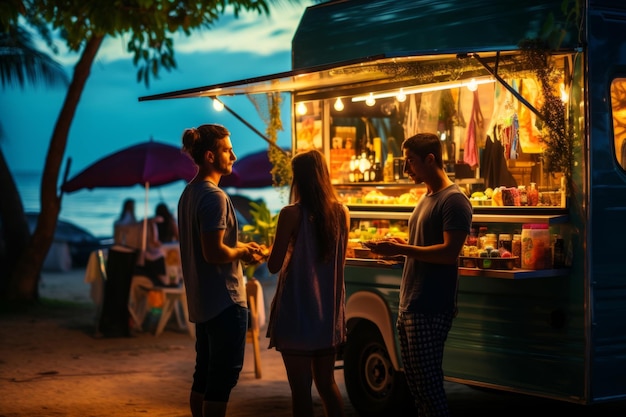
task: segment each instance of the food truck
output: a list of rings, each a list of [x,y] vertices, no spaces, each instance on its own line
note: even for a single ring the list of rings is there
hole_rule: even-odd
[[[445,346],[444,365],[445,379],[476,387],[520,393],[587,405],[626,399],[626,3],[615,1],[519,0],[514,2],[475,0],[436,2],[424,0],[331,1],[306,8],[292,42],[292,71],[139,98],[145,100],[194,97],[224,99],[231,95],[281,94],[290,97],[292,138],[292,153],[316,147],[325,153],[336,190],[351,211],[350,253],[346,265],[348,339],[338,363],[343,365],[346,387],[352,405],[363,415],[388,415],[406,402],[407,396],[395,326],[403,259],[377,259],[360,246],[364,240],[407,235],[407,219],[425,187],[411,182],[403,173],[401,142],[417,132],[434,132],[441,138],[447,174],[466,192],[474,207],[472,231],[459,258],[458,313]]]

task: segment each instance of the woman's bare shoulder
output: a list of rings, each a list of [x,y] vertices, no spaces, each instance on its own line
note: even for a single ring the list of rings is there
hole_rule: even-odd
[[[299,205],[295,204],[290,204],[285,206],[280,210],[280,215],[285,214],[286,216],[290,216],[299,215],[300,211],[300,209]]]

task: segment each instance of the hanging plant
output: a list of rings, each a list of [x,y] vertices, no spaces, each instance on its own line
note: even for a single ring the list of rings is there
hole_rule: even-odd
[[[581,0],[563,0],[562,9],[564,16],[564,21],[559,24],[551,13],[546,18],[542,30],[537,39],[525,40],[520,43],[522,58],[529,63],[532,71],[541,85],[543,96],[543,104],[539,110],[544,124],[543,128],[544,134],[542,139],[546,146],[544,153],[547,172],[552,173],[562,172],[566,179],[571,178],[573,159],[574,128],[571,122],[567,123],[565,115],[566,108],[555,86],[559,84],[562,75],[551,63],[550,51],[558,50],[564,39],[570,34],[575,34],[580,27],[582,4]]]
[[[534,74],[541,87],[543,98],[543,103],[539,110],[543,124],[543,135],[541,139],[545,145],[544,156],[546,163],[546,171],[550,173],[562,173],[569,179],[572,165],[573,134],[571,126],[566,126],[565,105],[555,89],[563,75],[550,64],[550,53],[546,44],[539,40],[526,40],[520,44],[524,58],[530,63]]]
[[[278,132],[283,130],[280,107],[282,103],[282,98],[280,92],[266,93],[266,102],[262,105],[257,98],[252,95],[248,96],[254,105],[260,116],[266,124],[266,135],[272,145],[269,147],[268,154],[269,160],[272,165],[271,173],[273,180],[273,186],[281,191],[284,191],[284,187],[290,184],[292,175],[291,168],[290,155],[280,148],[277,144]]]

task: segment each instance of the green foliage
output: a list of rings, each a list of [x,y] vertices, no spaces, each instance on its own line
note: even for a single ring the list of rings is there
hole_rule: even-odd
[[[565,106],[554,88],[562,76],[550,63],[550,57],[551,51],[558,50],[562,42],[572,28],[574,34],[580,26],[582,5],[580,0],[563,0],[561,7],[565,20],[560,24],[551,13],[547,16],[538,39],[528,39],[521,42],[520,46],[524,60],[528,62],[541,86],[543,98],[543,104],[540,111],[545,133],[542,139],[547,145],[544,155],[546,162],[546,172],[551,173],[562,172],[567,179],[571,177],[573,158],[573,128],[571,124],[567,125],[565,115]]]
[[[266,125],[266,135],[270,145],[268,152],[268,158],[272,165],[271,173],[274,187],[283,191],[285,186],[290,184],[292,175],[291,168],[291,156],[277,145],[278,132],[283,130],[280,107],[282,102],[282,98],[281,93],[277,92],[268,93],[263,96],[264,100],[253,95],[248,96],[257,111],[257,112]]]
[[[291,168],[291,158],[277,146],[277,131],[283,130],[280,108],[282,101],[280,93],[267,93],[269,105],[269,115],[266,132],[269,138],[276,146],[271,146],[269,150],[269,159],[273,166],[271,173],[273,178],[273,186],[277,188],[281,188],[290,184],[292,175]]]
[[[278,214],[272,215],[271,212],[264,201],[258,203],[251,200],[250,205],[251,208],[250,213],[252,217],[252,223],[242,227],[242,234],[245,241],[254,241],[260,244],[264,244],[268,246],[272,245],[274,240],[278,216]]]
[[[269,15],[270,0],[95,0],[25,0],[24,4],[31,21],[44,21],[61,36],[71,51],[80,52],[91,38],[100,36],[123,37],[127,39],[127,51],[134,55],[133,62],[138,67],[137,80],[142,81],[148,86],[151,78],[158,79],[160,71],[164,69],[170,71],[176,67],[172,34],[182,33],[189,36],[194,29],[210,28],[229,7],[237,18],[242,11],[249,11]]]

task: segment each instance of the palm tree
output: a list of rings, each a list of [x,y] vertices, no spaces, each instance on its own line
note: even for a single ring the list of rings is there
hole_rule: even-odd
[[[30,33],[14,19],[12,23],[4,19],[0,23],[0,81],[3,88],[10,87],[18,87],[23,88],[28,84],[34,84],[42,83],[47,86],[67,85],[68,78],[61,65],[45,53],[37,49],[34,45]],[[0,202],[0,262],[3,266],[0,270],[0,296],[11,286],[17,285],[10,278],[19,256],[28,243],[30,234],[24,211],[23,205],[15,182],[0,147],[0,188],[2,195]],[[6,139],[4,133],[0,119],[0,140]]]

